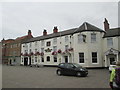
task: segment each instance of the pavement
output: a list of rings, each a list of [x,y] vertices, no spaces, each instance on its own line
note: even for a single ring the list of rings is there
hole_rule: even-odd
[[[109,78],[110,74],[108,70],[106,69],[88,69],[89,73],[87,77],[83,77],[67,76],[58,76],[56,73],[56,67],[42,67],[38,68],[36,67],[20,66],[10,66],[4,65],[2,68],[2,88],[109,88]]]

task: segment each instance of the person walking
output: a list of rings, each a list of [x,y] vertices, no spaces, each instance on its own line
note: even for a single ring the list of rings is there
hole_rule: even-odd
[[[112,70],[110,77],[110,83],[109,83],[111,88],[114,90],[120,90],[120,62],[119,60],[116,64],[116,68]]]

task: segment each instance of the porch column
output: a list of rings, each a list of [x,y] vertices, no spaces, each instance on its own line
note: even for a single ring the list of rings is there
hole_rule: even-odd
[[[108,64],[107,56],[105,54],[105,67],[109,66],[108,65],[107,62]]]
[[[116,57],[116,61],[118,61],[119,57],[117,52]]]
[[[30,64],[29,57],[27,57],[28,59],[28,66]]]

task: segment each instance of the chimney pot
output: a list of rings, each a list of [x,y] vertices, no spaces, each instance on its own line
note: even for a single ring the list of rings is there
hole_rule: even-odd
[[[43,34],[44,36],[47,35],[47,30],[44,29]]]
[[[104,25],[104,29],[105,31],[109,29],[109,24],[107,19],[105,17]]]
[[[53,33],[57,33],[58,31],[58,29],[56,25],[53,30]]]

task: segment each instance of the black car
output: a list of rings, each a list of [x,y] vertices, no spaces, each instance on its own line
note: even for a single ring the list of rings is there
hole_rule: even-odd
[[[78,64],[74,63],[60,63],[58,66],[57,72],[56,70],[57,75],[72,75],[80,77],[81,76],[87,76],[88,74],[88,70],[85,68],[84,68]]]

